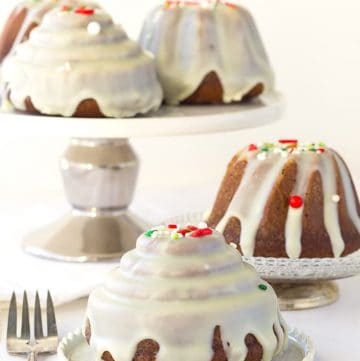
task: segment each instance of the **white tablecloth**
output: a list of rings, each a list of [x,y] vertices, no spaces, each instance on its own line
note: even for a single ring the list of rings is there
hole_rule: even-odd
[[[290,326],[301,329],[313,339],[317,352],[317,361],[355,361],[360,360],[360,276],[339,281],[340,291],[341,296],[339,301],[333,305],[313,310],[283,313]],[[204,210],[211,202],[213,187],[208,186],[193,190],[183,190],[179,189],[169,193],[163,191],[161,194],[155,192],[146,194],[135,202],[134,208],[138,214],[146,214],[148,220],[154,223],[160,222],[161,219],[183,213],[187,210]],[[82,325],[86,306],[85,298],[57,307],[57,314],[60,336],[62,337],[69,332],[78,328]],[[0,209],[0,227],[9,231],[18,225],[29,226],[32,222],[39,223],[39,215],[43,212],[42,207],[34,209],[39,209],[38,213],[31,211],[35,208],[22,208],[20,213],[21,217],[16,218],[16,222],[9,222],[16,206],[12,204],[13,212],[9,210],[9,205],[3,205]],[[7,313],[5,304],[3,302],[0,317],[1,336],[0,341],[0,361],[7,361],[17,359],[6,354],[5,347],[5,330]],[[0,263],[0,280],[6,269],[2,268]],[[11,239],[12,242],[17,242],[17,247],[20,247],[20,239]],[[41,359],[48,360],[56,360],[56,356]],[[49,203],[49,207],[56,213],[56,209]],[[14,264],[21,267],[17,260],[13,259]],[[19,234],[10,232],[8,236]],[[2,239],[0,245],[7,240]],[[60,206],[59,213],[63,211]],[[50,262],[47,267],[52,267]]]

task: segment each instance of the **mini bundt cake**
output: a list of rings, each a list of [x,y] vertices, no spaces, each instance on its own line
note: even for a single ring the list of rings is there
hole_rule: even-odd
[[[237,102],[255,97],[266,91],[271,90],[274,84],[274,76],[261,39],[251,14],[240,6],[220,1],[178,1],[170,0],[153,10],[146,19],[140,37],[140,44],[154,55],[160,80],[164,90],[166,103],[173,104],[185,103],[192,104],[209,104]]]
[[[46,13],[60,4],[70,4],[74,5],[81,2],[77,0],[27,0],[18,4],[13,10],[8,18],[0,35],[0,64],[4,59],[16,45],[25,41],[28,40],[30,32],[39,25]],[[93,3],[89,2],[84,3],[83,1],[80,3],[95,7],[97,6]]]
[[[276,355],[283,351],[287,344],[287,328],[280,315],[276,296],[270,285],[259,278],[251,266],[243,262],[237,251],[231,246],[227,244],[221,234],[203,225],[198,227],[188,226],[181,228],[175,225],[157,227],[140,236],[135,249],[124,255],[118,268],[111,272],[104,285],[91,293],[88,303],[84,335],[95,352],[97,360],[114,361],[128,360],[139,361],[169,361],[173,360],[204,361],[270,361]]]
[[[349,171],[343,159],[333,150],[320,143],[306,145],[300,144],[295,140],[281,140],[276,143],[252,144],[235,155],[229,165],[208,220],[209,224],[222,232],[228,242],[235,243],[244,256],[304,258],[318,258],[347,256],[360,248],[360,209],[358,197]]]
[[[158,109],[162,101],[162,90],[157,78],[154,60],[143,51],[139,45],[128,38],[122,27],[114,24],[110,16],[101,9],[85,6],[75,6],[63,5],[47,12],[39,26],[32,30],[28,41],[17,45],[13,52],[4,60],[2,73],[8,99],[16,110],[52,115],[90,117],[128,117]]]

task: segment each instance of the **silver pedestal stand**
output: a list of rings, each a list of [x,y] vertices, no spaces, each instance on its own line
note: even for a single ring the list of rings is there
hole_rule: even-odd
[[[22,136],[65,136],[73,138],[61,159],[61,169],[67,198],[72,207],[71,211],[57,221],[25,237],[23,245],[26,252],[37,256],[66,261],[80,262],[104,260],[118,258],[125,252],[134,247],[137,236],[149,227],[129,212],[128,207],[133,197],[138,170],[139,162],[127,139],[135,137],[150,137],[204,134],[233,131],[267,125],[281,118],[285,103],[281,93],[271,92],[249,103],[217,106],[201,106],[163,107],[157,112],[147,117],[126,118],[120,119],[108,118],[90,119],[37,116],[15,113],[0,113],[0,118],[7,126],[2,129],[3,134]]]
[[[72,207],[71,211],[59,220],[27,236],[23,245],[26,252],[43,257],[75,262],[95,261],[119,257],[134,246],[134,241],[145,228],[144,224],[127,210],[133,197],[139,165],[138,159],[127,139],[76,139],[71,140],[69,145],[60,161],[60,166],[67,198]]]

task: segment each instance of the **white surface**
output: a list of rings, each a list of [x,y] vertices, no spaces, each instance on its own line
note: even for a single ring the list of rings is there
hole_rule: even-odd
[[[170,136],[209,133],[231,131],[261,126],[280,119],[284,109],[285,103],[284,98],[278,93],[273,92],[246,104],[237,104],[217,106],[184,106],[174,107],[164,106],[158,111],[147,117],[125,118],[71,118],[40,116],[30,116],[26,114],[14,113],[0,113],[0,122],[3,126],[3,134],[26,136],[58,136],[94,138],[137,137]]]
[[[59,361],[95,361],[96,355],[88,345],[82,333],[81,329],[69,333],[61,342],[58,349]],[[275,358],[274,361],[314,361],[315,349],[311,340],[302,332],[292,328],[289,332],[289,342],[287,350],[283,353]]]

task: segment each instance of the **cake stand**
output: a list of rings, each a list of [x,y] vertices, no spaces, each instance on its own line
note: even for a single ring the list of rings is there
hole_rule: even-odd
[[[354,276],[360,274],[360,250],[348,256],[340,258],[289,259],[285,258],[243,257],[243,260],[252,265],[261,277],[271,283],[278,297],[280,307],[282,311],[300,310],[314,308],[324,306],[336,302],[339,296],[339,289],[334,280],[337,280]],[[203,220],[205,212],[194,212],[175,217],[167,220],[163,223],[190,224],[197,224]]]
[[[137,236],[147,228],[143,221],[135,217],[128,209],[133,197],[140,162],[129,142],[129,138],[138,137],[173,136],[233,131],[268,124],[280,118],[284,109],[284,100],[280,93],[273,92],[251,102],[243,104],[216,106],[196,106],[164,107],[149,116],[129,119],[89,119],[37,116],[7,112],[0,113],[0,119],[3,123],[2,133],[18,136],[66,136],[71,138],[69,145],[60,160],[60,166],[67,198],[72,208],[68,213],[57,221],[26,236],[23,245],[25,251],[37,256],[66,261],[83,262],[119,258],[125,252],[134,247]]]

